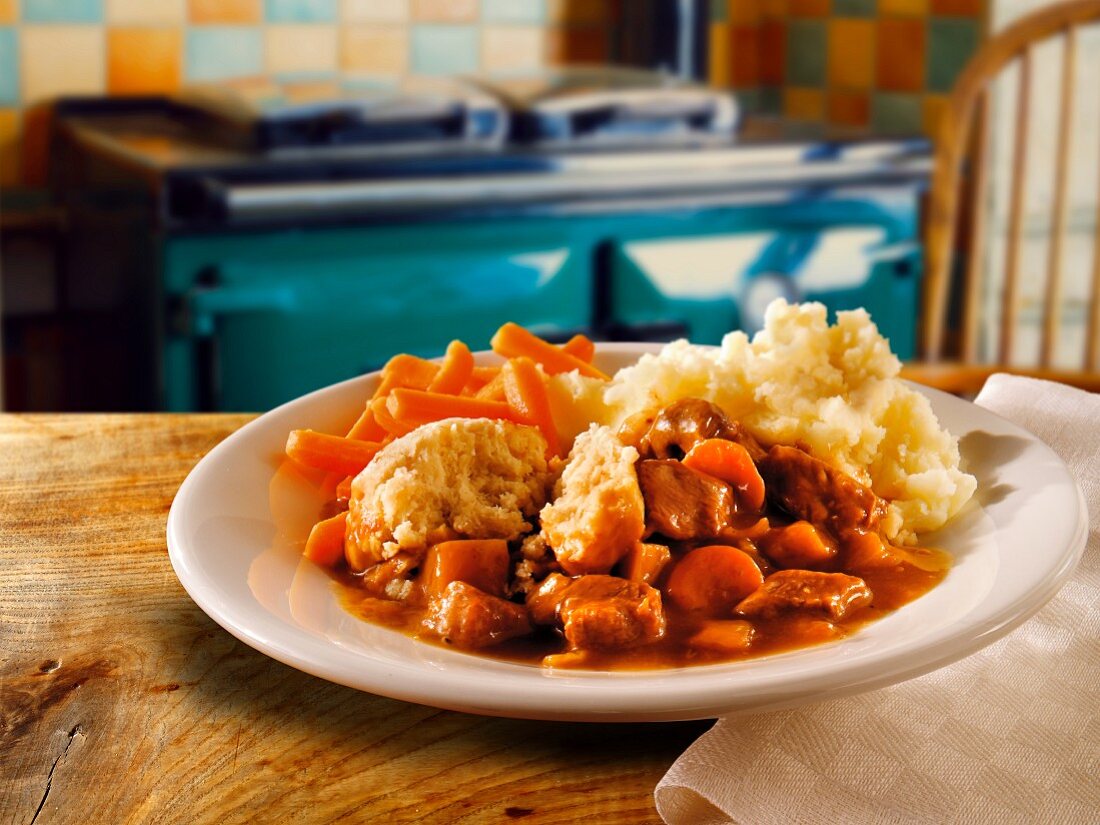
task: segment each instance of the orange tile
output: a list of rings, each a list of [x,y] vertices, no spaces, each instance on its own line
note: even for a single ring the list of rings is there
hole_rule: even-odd
[[[921,19],[889,18],[878,20],[877,63],[876,77],[878,89],[888,91],[918,91],[924,88],[927,50],[925,21]]]
[[[785,116],[793,120],[812,121],[820,121],[824,113],[824,95],[820,90],[807,88],[789,87],[784,90],[783,108]]]
[[[370,25],[366,26],[346,26],[341,29],[340,42],[340,67],[345,70],[383,76],[397,76],[407,71],[409,56],[409,43],[408,30],[403,26]]]
[[[412,12],[414,20],[422,22],[471,22],[477,20],[479,9],[479,0],[413,0]]]
[[[730,0],[728,7],[728,22],[732,24],[756,24],[760,21],[762,14],[762,0]]]
[[[748,88],[757,86],[760,81],[760,48],[759,27],[738,25],[732,27],[731,59],[732,57],[731,74],[733,88]]]
[[[547,20],[551,23],[558,23],[589,26],[604,25],[616,18],[616,5],[608,0],[547,0]]]
[[[717,88],[729,88],[731,80],[731,69],[730,46],[731,33],[727,24],[719,22],[713,22],[709,25],[708,76],[710,85]]]
[[[787,16],[788,12],[788,7],[787,0],[761,0],[761,13],[763,18],[782,18]]]
[[[934,138],[938,136],[941,122],[948,103],[947,95],[928,94],[922,98],[922,123],[924,134]]]
[[[874,70],[874,43],[875,27],[873,21],[864,19],[842,18],[829,21],[828,28],[827,76],[830,85],[846,89],[864,89],[871,88]]]
[[[542,65],[544,41],[542,26],[512,25],[493,26],[483,26],[481,37],[481,67],[488,71],[506,71],[536,68]]]
[[[546,30],[546,62],[551,65],[594,63],[604,63],[608,58],[608,32],[601,28],[556,27]]]
[[[5,108],[0,110],[0,186],[9,186],[21,183],[20,154],[20,112],[16,109]]]
[[[786,24],[782,21],[765,19],[760,28],[760,79],[763,84],[777,85],[784,83],[785,69],[786,37]]]
[[[826,119],[831,123],[841,125],[862,127],[869,123],[870,113],[870,95],[866,92],[833,91],[828,93],[826,103]]]
[[[261,0],[189,0],[189,18],[192,23],[256,23],[262,20]]]
[[[10,23],[17,22],[18,16],[18,0],[0,0],[0,23]]]
[[[793,17],[824,17],[829,15],[830,11],[830,0],[788,0],[787,4],[789,15]]]
[[[982,0],[931,0],[931,11],[933,15],[983,18]]]
[[[108,66],[108,92],[115,94],[147,94],[171,92],[179,88],[182,74],[182,32],[176,28],[130,27],[110,27],[107,32]]]

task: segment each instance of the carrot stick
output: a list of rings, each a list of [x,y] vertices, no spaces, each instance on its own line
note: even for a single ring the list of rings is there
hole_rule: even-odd
[[[358,474],[369,462],[381,447],[379,443],[354,440],[307,430],[292,430],[286,445],[286,453],[292,459],[303,466],[324,470],[341,476]]]
[[[359,418],[348,432],[346,437],[350,439],[381,442],[387,436],[387,431],[376,422],[372,408],[368,404]]]
[[[478,399],[499,402],[506,402],[506,398],[504,390],[504,382],[503,371],[501,371],[475,393],[474,397]]]
[[[382,370],[382,380],[374,396],[375,398],[385,396],[394,388],[401,387],[420,389],[426,389],[435,378],[440,368],[438,364],[409,354],[400,354],[391,358]]]
[[[351,483],[355,477],[348,475],[336,486],[335,495],[336,499],[340,500],[341,499],[346,500],[350,498],[351,490]]]
[[[543,378],[532,360],[524,357],[512,358],[502,369],[505,394],[509,405],[530,424],[538,428],[546,440],[548,455],[561,456],[561,445],[553,417]]]
[[[328,567],[334,567],[344,556],[344,550],[347,512],[343,512],[333,517],[319,522],[314,525],[306,542],[303,555],[317,564]]]
[[[441,367],[427,388],[429,391],[447,394],[457,395],[466,384],[472,373],[474,366],[473,356],[468,347],[462,341],[454,340],[448,346],[445,359]]]
[[[470,395],[476,395],[477,391],[488,384],[500,373],[500,367],[483,367],[475,366],[463,390],[463,394]]]
[[[591,365],[534,335],[527,330],[514,323],[508,322],[503,325],[492,338],[491,345],[494,351],[507,358],[526,356],[540,364],[547,373],[552,375],[577,370],[583,375],[607,380],[608,376]]]
[[[587,363],[591,363],[595,353],[595,345],[593,341],[583,334],[577,334],[561,346],[562,351],[571,355]]]
[[[398,388],[392,392],[387,402],[388,411],[399,424],[415,427],[422,424],[453,417],[466,418],[485,418],[511,420],[517,423],[527,423],[506,403],[490,401],[461,396],[453,396],[415,390]]]
[[[390,412],[387,406],[388,396],[375,398],[371,403],[372,412],[377,423],[388,433],[391,438],[395,437],[399,437],[411,431],[416,426],[409,426],[396,421]]]

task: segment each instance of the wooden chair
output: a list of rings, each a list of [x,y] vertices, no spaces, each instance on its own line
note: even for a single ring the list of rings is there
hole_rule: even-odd
[[[1082,368],[1072,373],[1051,368],[1061,319],[1061,281],[1067,213],[1067,185],[1070,163],[1078,33],[1080,27],[1100,20],[1100,0],[1075,0],[1046,7],[1022,18],[986,42],[959,77],[942,120],[933,175],[927,239],[927,268],[922,319],[922,362],[907,365],[904,376],[954,392],[975,392],[995,370],[1049,378],[1100,392],[1100,218],[1096,229]],[[1034,49],[1038,43],[1054,37],[1062,37],[1062,80],[1055,131],[1056,144],[1054,194],[1051,207],[1052,231],[1047,259],[1039,361],[1035,368],[1010,367],[1019,312],[1019,275],[1028,155],[1028,130]],[[978,364],[978,340],[982,269],[986,250],[986,194],[988,181],[992,81],[1012,62],[1019,62],[1019,78],[1008,214],[1006,261],[996,364]],[[963,298],[956,361],[945,362],[946,315],[951,286],[957,228],[967,209],[971,234],[960,293]],[[1099,78],[1085,79],[1085,84],[1094,85]],[[964,187],[975,196],[964,197]]]

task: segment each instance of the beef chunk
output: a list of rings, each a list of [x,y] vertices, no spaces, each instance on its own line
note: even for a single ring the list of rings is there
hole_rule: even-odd
[[[533,621],[539,625],[560,622],[571,648],[580,649],[636,646],[660,639],[664,635],[666,623],[660,593],[649,585],[606,575],[586,575],[571,579],[557,574],[553,574],[528,596],[527,606]]]
[[[719,438],[737,442],[744,446],[755,461],[764,455],[764,451],[751,435],[743,431],[739,425],[731,421],[721,409],[712,403],[698,398],[687,398],[670,404],[657,415],[646,434],[641,440],[639,450],[643,456],[659,459],[680,459],[697,443],[709,438]]]
[[[850,530],[874,531],[885,512],[885,503],[870,490],[845,473],[826,464],[798,448],[776,445],[757,464],[772,502],[786,511],[819,527],[840,535]]]
[[[695,540],[716,538],[731,525],[734,503],[731,487],[724,482],[691,469],[674,460],[644,460],[635,465],[645,505],[646,536],[658,533],[674,540]]]
[[[826,573],[803,570],[783,570],[768,576],[760,587],[737,605],[735,612],[743,616],[769,618],[786,611],[800,611],[825,617],[834,621],[840,620],[849,613],[869,605],[872,600],[872,592],[862,579],[839,573]]]
[[[526,604],[531,621],[539,625],[552,625],[558,620],[558,609],[566,591],[577,580],[558,573],[551,573],[536,587],[528,592],[526,598]]]
[[[433,598],[423,624],[424,630],[466,648],[480,648],[531,632],[531,628],[526,609],[522,606],[488,594],[464,582],[452,581],[437,597]]]

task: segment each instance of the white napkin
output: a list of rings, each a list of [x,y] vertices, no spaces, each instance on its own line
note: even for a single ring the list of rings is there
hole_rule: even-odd
[[[1090,515],[1090,533],[1083,559],[1069,582],[1036,616],[1005,638],[962,661],[918,679],[856,697],[789,710],[721,719],[679,758],[655,789],[656,807],[669,825],[796,823],[1100,823],[1100,396],[1048,382],[997,374],[989,379],[976,402],[1029,430],[1050,445],[1070,467],[1082,487]]]

